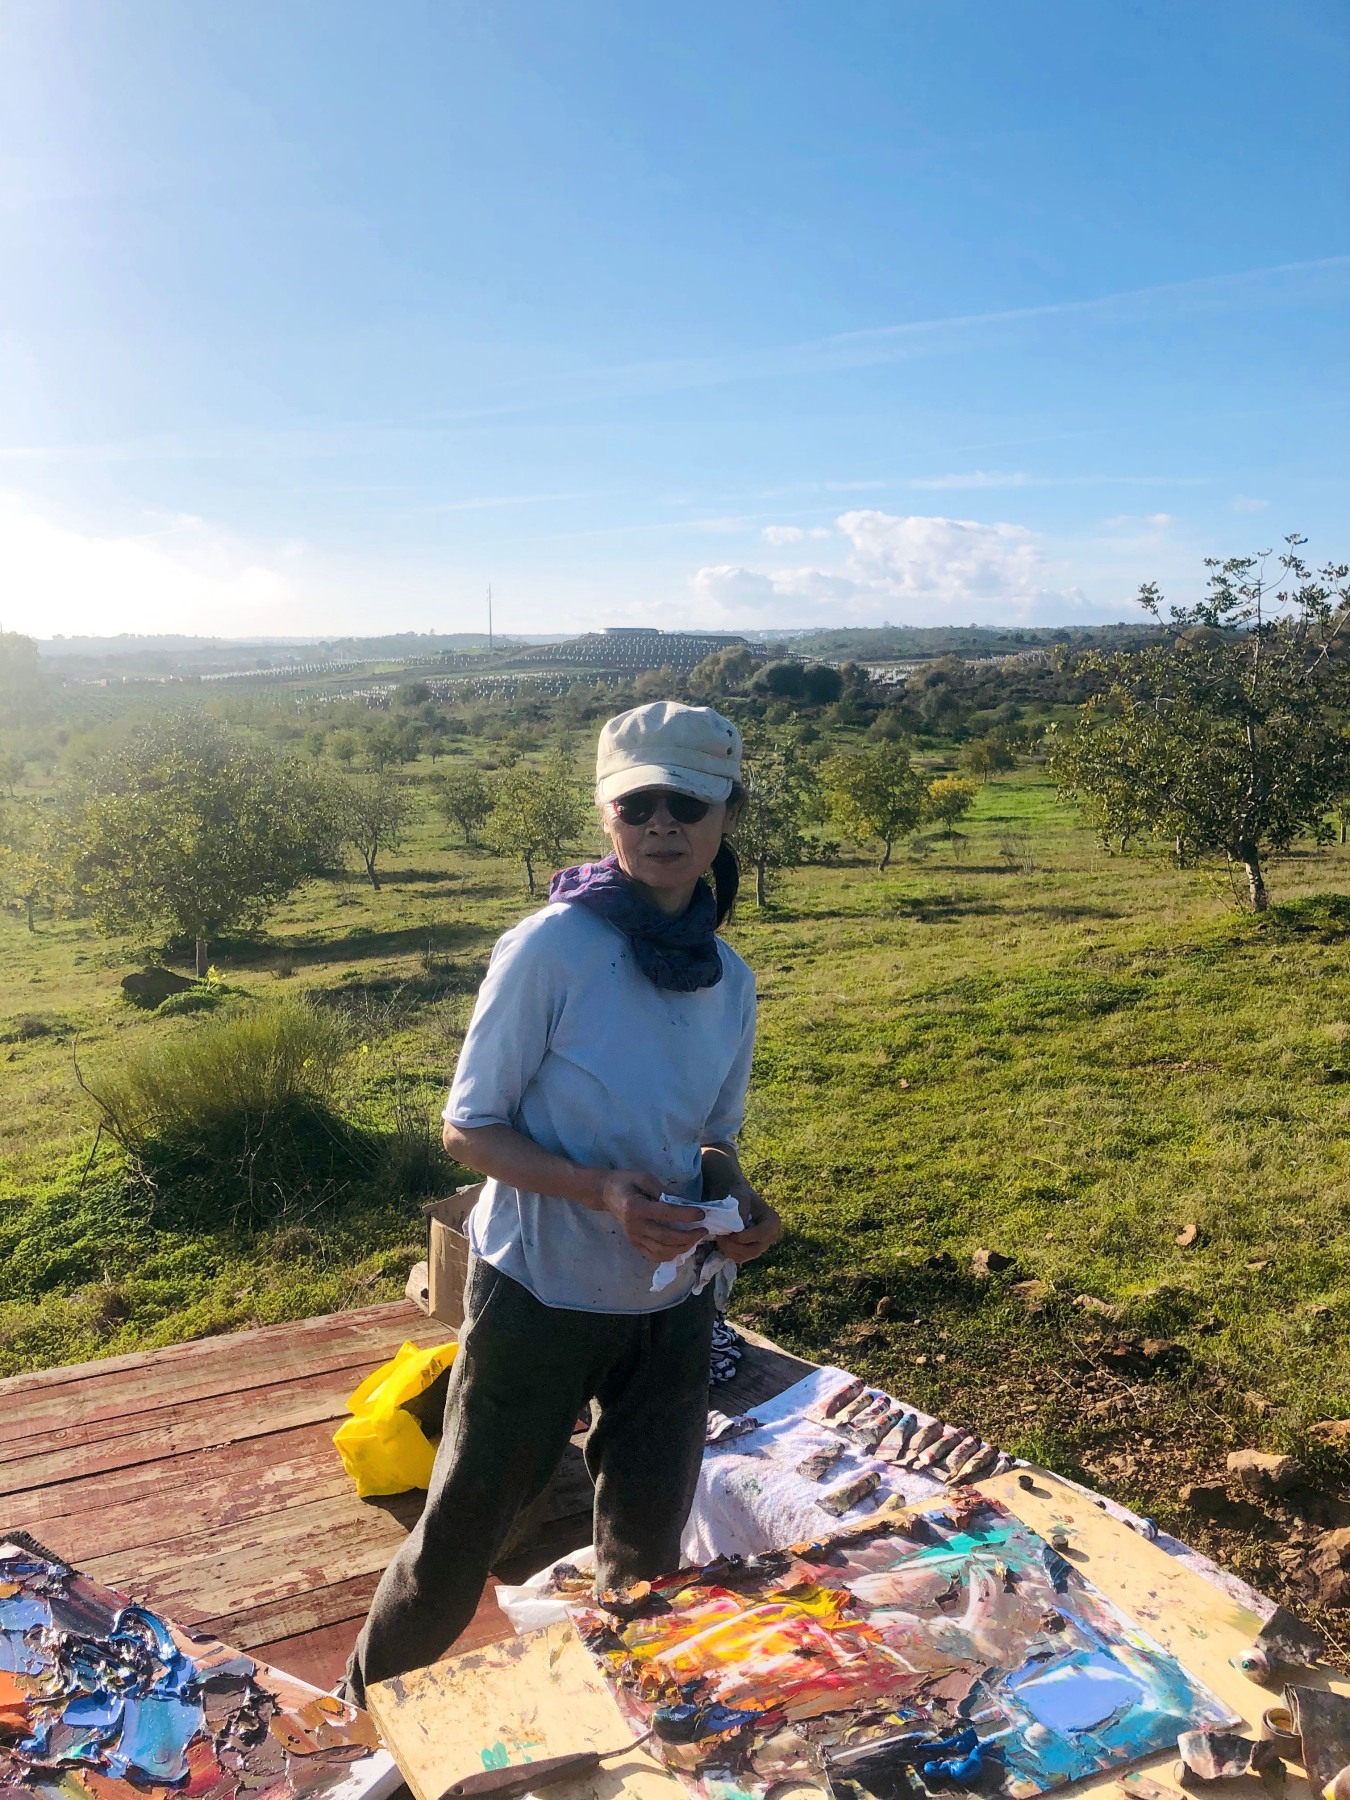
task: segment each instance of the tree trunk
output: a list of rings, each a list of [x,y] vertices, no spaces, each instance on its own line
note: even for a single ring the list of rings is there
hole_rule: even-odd
[[[363,858],[371,885],[374,890],[379,891],[380,885],[375,866],[375,856],[363,854]]]
[[[534,896],[536,888],[532,854],[527,852],[524,857],[527,876],[528,891],[530,895]]]
[[[30,892],[23,897],[26,911],[27,930],[31,933],[35,932],[34,912],[35,896]]]
[[[195,939],[195,972],[198,979],[205,979],[208,973],[208,958],[207,941],[205,937],[199,934]]]
[[[764,861],[756,861],[755,867],[756,875],[756,903],[758,908],[763,908],[766,904],[766,873]]]
[[[884,853],[879,864],[879,872],[884,872],[887,868],[891,859],[892,847],[892,841],[889,837],[884,840]]]
[[[1347,844],[1347,818],[1343,813],[1340,820],[1339,839],[1341,845]]]
[[[1181,870],[1186,867],[1184,839],[1178,835],[1174,841],[1174,849],[1177,866]]]
[[[1250,903],[1253,911],[1258,913],[1266,911],[1269,905],[1267,892],[1256,846],[1244,846],[1234,858],[1242,864],[1247,878]]]

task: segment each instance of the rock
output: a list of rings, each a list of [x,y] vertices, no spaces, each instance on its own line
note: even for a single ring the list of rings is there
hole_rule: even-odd
[[[1076,1309],[1110,1321],[1117,1321],[1121,1315],[1121,1309],[1094,1296],[1086,1294],[1079,1294],[1072,1303]]]
[[[1126,1333],[1103,1345],[1099,1353],[1102,1364],[1119,1374],[1154,1374],[1183,1366],[1189,1359],[1189,1353],[1184,1346],[1172,1340],[1154,1338],[1138,1339]]]
[[[138,1007],[149,1010],[159,1006],[165,999],[196,987],[198,983],[160,965],[126,975],[120,983],[125,998]]]
[[[878,1300],[874,1309],[874,1316],[878,1318],[885,1318],[892,1312],[894,1304],[892,1297],[888,1295],[883,1295]]]
[[[1350,1419],[1323,1420],[1310,1427],[1309,1435],[1318,1441],[1336,1446],[1350,1446]]]
[[[1231,1452],[1226,1459],[1227,1472],[1243,1487],[1259,1497],[1270,1498],[1286,1493],[1302,1476],[1301,1466],[1292,1456],[1247,1449]]]
[[[978,1248],[973,1251],[971,1259],[971,1271],[978,1279],[986,1279],[1006,1272],[1014,1267],[1015,1259],[995,1250],[984,1248]]]
[[[1183,1485],[1178,1492],[1179,1502],[1199,1517],[1216,1521],[1226,1518],[1233,1511],[1231,1499],[1224,1484],[1217,1482],[1201,1482]]]
[[[1049,1284],[1039,1279],[1031,1278],[1013,1283],[1010,1291],[1020,1299],[1028,1313],[1033,1315],[1043,1312],[1051,1290]]]
[[[925,1259],[921,1266],[925,1269],[937,1273],[955,1273],[957,1266],[954,1259],[949,1252],[943,1251]]]
[[[1199,1227],[1194,1223],[1189,1223],[1176,1233],[1174,1241],[1177,1246],[1184,1249],[1194,1247],[1200,1240],[1200,1235]]]
[[[1249,1408],[1261,1416],[1268,1416],[1275,1412],[1275,1405],[1268,1398],[1253,1390],[1247,1390],[1242,1397]]]
[[[1315,1543],[1305,1565],[1307,1573],[1316,1584],[1317,1597],[1322,1604],[1334,1607],[1350,1607],[1350,1527],[1343,1527],[1323,1534]]]

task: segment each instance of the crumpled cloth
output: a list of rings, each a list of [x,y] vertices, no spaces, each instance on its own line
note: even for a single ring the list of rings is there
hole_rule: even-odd
[[[734,1261],[709,1243],[708,1239],[744,1230],[745,1224],[736,1201],[730,1197],[707,1203],[688,1202],[664,1193],[660,1198],[666,1203],[683,1206],[695,1205],[703,1215],[702,1225],[687,1225],[693,1240],[687,1250],[657,1266],[651,1281],[651,1292],[660,1293],[675,1281],[680,1269],[692,1257],[703,1251],[692,1293],[699,1294],[713,1282],[717,1307],[724,1308],[738,1271]]]

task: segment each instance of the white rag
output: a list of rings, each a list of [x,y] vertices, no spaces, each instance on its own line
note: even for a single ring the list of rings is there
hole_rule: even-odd
[[[677,1256],[658,1265],[652,1277],[651,1290],[659,1293],[673,1283],[681,1266],[709,1239],[744,1230],[744,1223],[737,1202],[731,1197],[708,1203],[692,1203],[664,1193],[660,1197],[664,1203],[681,1206],[694,1206],[703,1214],[701,1223],[680,1224],[680,1228],[690,1230],[692,1237],[690,1247]],[[731,1258],[712,1250],[701,1265],[693,1291],[700,1294],[711,1280],[717,1282],[716,1296],[719,1306],[724,1305],[738,1267]]]

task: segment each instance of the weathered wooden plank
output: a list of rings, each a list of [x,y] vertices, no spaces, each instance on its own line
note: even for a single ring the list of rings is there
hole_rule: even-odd
[[[255,1392],[226,1395],[210,1405],[169,1408],[155,1422],[102,1442],[53,1448],[16,1462],[0,1463],[0,1495],[75,1480],[110,1470],[163,1459],[189,1451],[224,1445],[318,1421],[337,1421],[346,1414],[345,1401],[353,1386],[349,1370],[260,1387]]]
[[[713,1406],[729,1414],[743,1413],[785,1391],[820,1366],[791,1354],[746,1327],[737,1326],[746,1341],[746,1348],[735,1376],[731,1381],[712,1390],[710,1399]]]
[[[302,1634],[246,1646],[261,1660],[324,1689],[332,1689],[341,1678],[366,1613],[368,1601],[352,1616]],[[473,1618],[452,1649],[456,1655],[513,1636],[512,1627],[495,1599],[496,1582],[490,1579]]]
[[[363,1619],[379,1581],[379,1572],[372,1573],[245,1607],[197,1621],[194,1628],[250,1652],[284,1637],[295,1637],[345,1621]]]
[[[182,1365],[221,1354],[247,1356],[258,1346],[300,1339],[311,1341],[403,1318],[442,1330],[409,1301],[401,1300],[341,1312],[127,1353],[120,1356],[30,1372],[0,1380],[0,1396],[13,1397],[44,1389],[74,1386],[89,1380],[105,1382],[114,1377],[151,1368],[167,1378]]]
[[[236,1469],[242,1485],[257,1479],[259,1470],[273,1457],[279,1462],[332,1453],[333,1421],[324,1420],[221,1447],[216,1446],[154,1461],[97,1473],[56,1485],[20,1491],[0,1499],[0,1524],[29,1528],[41,1537],[40,1525],[158,1497],[164,1502],[164,1521],[171,1523],[177,1495]]]
[[[215,1531],[198,1540],[173,1538],[157,1545],[84,1561],[83,1569],[97,1580],[135,1592],[185,1624],[382,1571],[404,1538],[407,1529],[391,1511],[351,1504],[345,1496],[289,1508],[284,1514]]]
[[[6,1424],[0,1461],[14,1460],[39,1448],[44,1444],[90,1442],[135,1429],[138,1422],[168,1407],[206,1402],[265,1384],[339,1370],[352,1372],[352,1386],[409,1340],[428,1347],[452,1338],[446,1327],[426,1320],[414,1308],[401,1308],[398,1317],[344,1331],[310,1335],[291,1343],[284,1338],[179,1366],[172,1379],[152,1366],[102,1383],[92,1378],[63,1388],[10,1397],[0,1383],[0,1405]]]
[[[147,1491],[117,1505],[110,1501],[45,1522],[45,1542],[73,1563],[133,1551],[163,1542],[170,1536],[190,1540],[262,1516],[277,1516],[302,1503],[346,1496],[354,1508],[360,1505],[331,1441],[331,1429],[325,1424],[298,1454],[277,1456],[274,1439],[266,1438],[209,1452],[210,1463],[194,1480],[147,1481]],[[6,1500],[4,1518],[12,1524],[23,1523]],[[99,1478],[82,1485],[96,1502]],[[280,1434],[282,1441],[297,1434]]]

